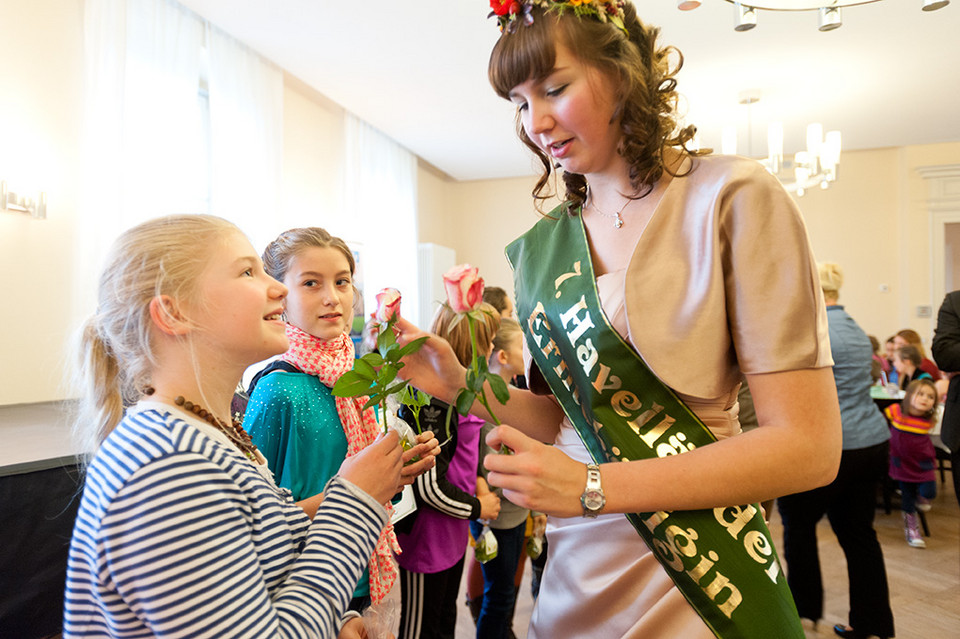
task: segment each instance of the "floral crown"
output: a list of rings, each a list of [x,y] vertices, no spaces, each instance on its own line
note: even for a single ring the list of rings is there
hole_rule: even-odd
[[[577,17],[590,16],[602,22],[611,22],[625,34],[629,35],[624,23],[624,0],[490,0],[491,12],[487,17],[497,17],[501,31],[514,32],[521,22],[527,26],[533,23],[532,8],[539,7],[546,12],[555,12],[559,15],[571,10]]]

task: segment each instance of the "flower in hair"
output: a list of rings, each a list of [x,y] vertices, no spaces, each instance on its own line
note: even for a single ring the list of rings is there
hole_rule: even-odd
[[[533,23],[532,9],[537,6],[545,12],[554,12],[560,15],[567,11],[571,11],[578,17],[591,17],[602,22],[609,22],[628,35],[624,22],[624,10],[625,0],[490,0],[491,12],[487,17],[496,17],[501,30],[513,34],[521,22],[527,26]]]

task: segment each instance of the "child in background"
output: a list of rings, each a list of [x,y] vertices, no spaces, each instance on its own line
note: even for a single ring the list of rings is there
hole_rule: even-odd
[[[918,524],[916,512],[917,508],[926,511],[930,509],[930,500],[936,496],[935,469],[935,450],[929,434],[933,426],[933,418],[938,402],[937,391],[933,381],[925,378],[912,381],[908,386],[902,403],[889,406],[885,413],[891,425],[889,476],[899,482],[901,490],[901,509],[903,513],[906,540],[911,547],[925,548]]]
[[[297,501],[321,493],[342,462],[373,442],[380,431],[373,409],[361,410],[366,398],[335,398],[330,391],[341,375],[352,368],[355,356],[349,332],[353,319],[355,261],[346,243],[319,227],[289,229],[268,245],[263,254],[265,271],[290,289],[283,303],[285,329],[290,347],[279,360],[270,364],[254,379],[243,421],[255,444],[261,449],[279,485],[290,490]],[[383,528],[375,554],[356,587],[349,609],[359,611],[382,600],[394,583],[397,575],[393,554],[398,548],[391,524]],[[433,464],[439,444],[429,431],[419,437],[420,444],[404,453],[404,463],[419,455],[422,460],[403,468],[404,484]]]
[[[513,637],[512,622],[517,593],[517,574],[522,575],[522,568],[525,557],[525,535],[529,510],[516,505],[505,499],[500,488],[494,491],[500,498],[500,515],[488,523],[497,540],[498,550],[496,557],[481,565],[474,560],[468,570],[468,576],[473,569],[482,572],[483,591],[479,597],[475,595],[469,603],[472,612],[477,607],[477,639],[506,639]],[[517,375],[521,375],[524,370],[522,330],[514,319],[503,318],[493,342],[493,351],[489,358],[488,367],[490,372],[500,375],[508,384]],[[485,481],[487,472],[483,465],[483,457],[497,452],[486,444],[485,437],[495,426],[487,421],[482,428],[480,438],[480,457],[478,467],[478,481]],[[470,532],[474,539],[479,539],[484,525],[478,521],[470,521]]]
[[[928,379],[932,381],[931,375],[920,368],[922,357],[918,349],[913,346],[907,345],[897,349],[894,354],[893,366],[898,376],[899,383],[901,390],[905,390],[912,381],[923,379]]]
[[[399,557],[402,605],[398,639],[453,639],[456,625],[456,602],[462,574],[470,519],[496,519],[500,509],[500,500],[477,476],[480,431],[485,421],[472,415],[461,417],[451,410],[450,440],[444,443],[433,468],[418,477],[413,485],[418,511],[398,522],[397,535],[402,551]],[[469,365],[473,349],[467,320],[456,322],[458,316],[444,304],[434,316],[431,331],[447,341],[463,365]],[[484,303],[479,306],[481,321],[476,322],[476,344],[489,353],[501,319],[492,306]],[[446,437],[447,404],[434,400],[420,411],[420,424]],[[410,421],[409,416],[402,410],[400,415]]]
[[[84,491],[70,547],[64,608],[64,637],[161,636],[335,637],[341,626],[345,636],[359,637],[364,628],[360,618],[344,620],[348,601],[389,515],[383,505],[399,489],[402,460],[398,437],[391,433],[334,469],[323,500],[312,519],[275,483],[264,459],[239,424],[230,420],[232,395],[246,367],[288,349],[281,314],[287,287],[268,276],[247,238],[230,222],[211,216],[175,216],[148,221],[125,232],[114,245],[99,284],[97,313],[83,326],[81,375],[86,387],[76,430],[99,447],[87,470]],[[140,398],[124,414],[124,398]]]

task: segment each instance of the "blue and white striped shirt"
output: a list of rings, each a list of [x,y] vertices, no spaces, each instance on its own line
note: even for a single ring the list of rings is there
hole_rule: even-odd
[[[387,517],[385,509],[359,488],[337,476],[328,484],[323,503],[312,522],[290,497],[231,445],[219,439],[206,424],[156,403],[146,403],[131,411],[103,443],[87,472],[86,483],[70,547],[65,596],[64,637],[335,637],[351,594],[366,566]]]

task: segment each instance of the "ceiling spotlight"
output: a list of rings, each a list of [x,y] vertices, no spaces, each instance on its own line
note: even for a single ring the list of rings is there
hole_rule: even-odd
[[[701,4],[700,0],[678,0],[677,5],[678,9],[682,11],[687,11],[692,10],[698,8]]]
[[[922,5],[922,11],[932,11],[940,9],[948,5],[950,0],[923,0]]]
[[[824,32],[833,30],[838,28],[842,25],[841,10],[836,7],[823,7],[819,9],[819,31]]]
[[[757,15],[755,7],[745,6],[739,2],[735,2],[736,20],[734,30],[740,32],[747,31],[757,26]]]

